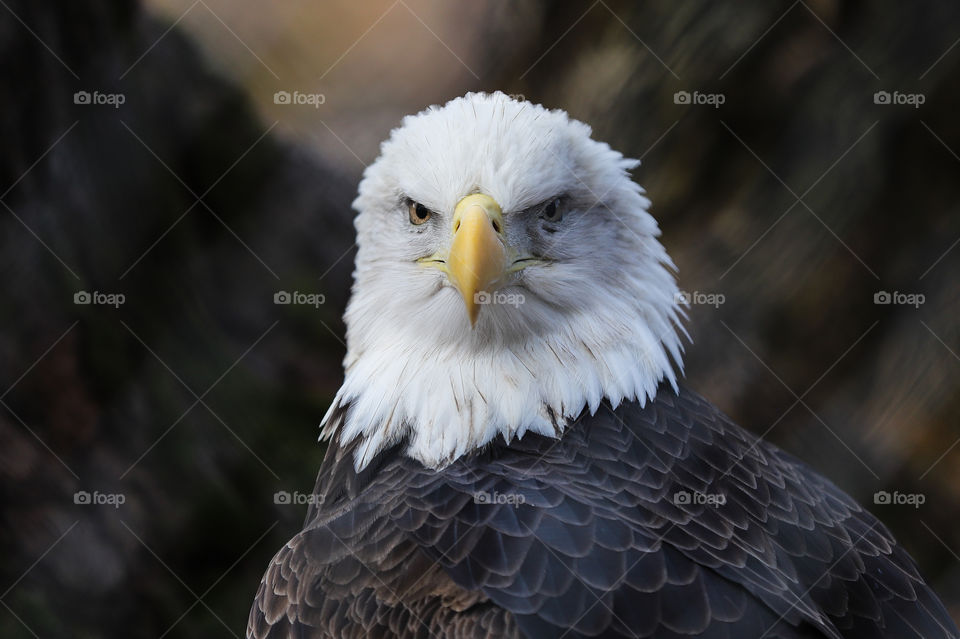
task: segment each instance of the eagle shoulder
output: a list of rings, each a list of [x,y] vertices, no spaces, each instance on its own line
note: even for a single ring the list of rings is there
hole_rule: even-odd
[[[594,415],[580,415],[559,439],[530,434],[519,440],[491,445],[440,470],[431,470],[403,455],[402,443],[381,455],[367,474],[354,472],[350,447],[331,446],[317,482],[325,498],[312,512],[304,530],[280,551],[268,570],[251,614],[250,636],[424,636],[431,631],[441,636],[624,637],[915,638],[958,637],[955,626],[910,559],[881,523],[830,482],[784,452],[741,429],[708,402],[688,391],[662,388],[653,403],[601,407]]]

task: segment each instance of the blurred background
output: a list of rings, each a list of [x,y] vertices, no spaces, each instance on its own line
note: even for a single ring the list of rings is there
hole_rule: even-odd
[[[342,321],[354,255],[351,201],[362,171],[401,116],[474,90],[500,90],[572,113],[613,147],[644,162],[634,176],[646,187],[691,305],[685,382],[752,430],[804,459],[876,513],[905,545],[953,612],[960,619],[960,285],[960,45],[960,4],[944,2],[598,2],[389,0],[261,3],[250,0],[4,1],[0,3],[0,288],[0,545],[0,635],[7,637],[240,637],[262,572],[275,551],[300,529],[306,506],[274,496],[310,492],[323,452],[317,427],[341,379]],[[274,304],[281,291],[315,294],[322,304]]]

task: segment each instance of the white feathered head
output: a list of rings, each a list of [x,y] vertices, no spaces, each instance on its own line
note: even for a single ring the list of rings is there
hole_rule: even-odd
[[[440,467],[501,435],[507,441],[531,431],[559,437],[568,421],[586,409],[594,413],[605,397],[614,405],[625,400],[647,401],[664,378],[676,385],[672,362],[680,366],[680,314],[672,263],[658,240],[658,225],[647,212],[649,202],[627,172],[639,164],[590,137],[590,128],[560,112],[498,94],[472,93],[406,118],[382,145],[380,157],[365,171],[355,203],[358,250],[353,291],[346,315],[348,348],[345,380],[325,421],[324,434],[346,442],[362,437],[355,461],[360,469],[382,448],[406,440],[408,454],[430,467]]]

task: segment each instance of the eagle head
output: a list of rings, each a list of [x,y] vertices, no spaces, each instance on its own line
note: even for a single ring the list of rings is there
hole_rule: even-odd
[[[659,232],[643,190],[628,173],[639,164],[591,137],[591,128],[562,112],[497,94],[472,93],[405,118],[382,145],[379,158],[366,169],[355,205],[358,249],[352,296],[345,316],[347,331],[345,381],[324,421],[324,433],[345,443],[361,437],[354,462],[359,470],[385,447],[403,442],[407,453],[429,467],[439,468],[501,436],[506,441],[530,431],[558,437],[568,421],[586,410],[595,412],[604,398],[615,405],[624,400],[647,401],[664,378],[677,385],[673,365],[680,366],[682,317],[672,263],[658,239]]]

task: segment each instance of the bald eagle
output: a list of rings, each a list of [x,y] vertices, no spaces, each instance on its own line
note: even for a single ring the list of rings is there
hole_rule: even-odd
[[[959,636],[956,627],[910,557],[879,521],[838,488],[796,459],[739,427],[707,401],[680,385],[683,311],[673,272],[643,191],[628,174],[638,164],[592,138],[590,128],[565,114],[497,93],[476,93],[406,118],[382,146],[379,159],[366,170],[355,203],[358,248],[352,296],[345,315],[348,341],[344,381],[323,421],[322,436],[330,441],[304,528],[278,552],[265,573],[249,617],[248,638],[452,637],[841,638],[934,639]]]

